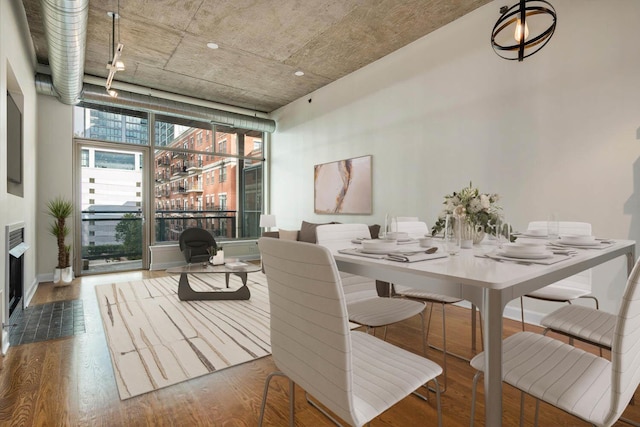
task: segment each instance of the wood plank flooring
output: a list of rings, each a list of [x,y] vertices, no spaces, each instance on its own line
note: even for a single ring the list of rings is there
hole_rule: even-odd
[[[86,334],[9,348],[0,373],[0,426],[223,426],[227,427],[256,426],[265,377],[275,369],[271,356],[124,401],[119,399],[93,287],[98,284],[160,276],[165,273],[144,271],[77,278],[69,287],[57,288],[50,284],[41,284],[31,304],[80,298],[84,301]],[[467,362],[450,356],[448,370],[449,388],[442,398],[444,426],[469,426],[471,383],[474,372]],[[372,426],[398,426],[435,425],[436,415],[433,399],[428,404],[411,395],[373,421]],[[450,351],[470,356],[470,341],[469,310],[447,306],[447,334]],[[265,426],[288,426],[288,386],[286,380],[276,377],[272,382],[267,406]],[[421,352],[419,320],[413,319],[388,328],[387,340],[415,352]],[[296,426],[332,426],[330,422],[305,402],[303,391],[298,387],[296,397]],[[588,424],[542,403],[540,413],[540,426],[583,426]],[[504,391],[504,426],[518,425],[520,395],[506,385]],[[434,312],[430,341],[439,346],[441,337],[441,316],[437,307]],[[534,401],[527,397],[525,408],[526,426],[533,425]],[[628,408],[624,416],[640,421],[640,403]],[[505,320],[505,337],[521,329],[518,322]],[[481,391],[475,425],[483,425],[484,408]],[[442,364],[442,353],[430,349],[427,356]]]

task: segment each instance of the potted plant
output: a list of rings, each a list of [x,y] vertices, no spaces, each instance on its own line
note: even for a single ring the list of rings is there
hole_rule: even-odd
[[[54,222],[50,224],[49,231],[57,239],[58,253],[57,265],[54,271],[54,278],[53,282],[57,283],[61,281],[65,283],[70,283],[73,278],[73,273],[70,260],[71,249],[71,245],[67,245],[65,241],[70,231],[66,223],[67,218],[73,213],[73,206],[72,202],[60,196],[48,201],[47,207],[49,215],[54,218]]]

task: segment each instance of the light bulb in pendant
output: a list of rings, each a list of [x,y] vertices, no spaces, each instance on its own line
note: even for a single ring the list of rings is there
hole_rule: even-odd
[[[515,30],[514,37],[516,41],[520,44],[521,40],[525,40],[527,39],[529,35],[529,31],[528,26],[525,19],[524,30],[524,38],[522,37],[523,31],[523,26],[521,21],[518,17]]]

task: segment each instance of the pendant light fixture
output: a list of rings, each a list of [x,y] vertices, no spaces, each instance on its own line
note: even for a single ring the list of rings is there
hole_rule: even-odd
[[[523,59],[532,55],[538,51],[548,43],[555,31],[557,19],[556,11],[547,0],[521,0],[516,4],[510,7],[504,6],[500,8],[501,16],[494,25],[491,36],[491,44],[496,54],[505,59],[523,61]]]
[[[118,2],[118,12],[107,12],[107,15],[112,18],[112,24],[111,45],[110,56],[111,60],[107,63],[106,67],[109,71],[105,86],[108,94],[113,97],[117,97],[118,93],[116,90],[111,88],[113,79],[117,71],[125,71],[125,66],[121,58],[122,51],[125,46],[120,42],[119,31],[120,26],[118,21],[118,45],[115,44],[116,30],[116,20],[120,18],[119,11],[119,0]]]

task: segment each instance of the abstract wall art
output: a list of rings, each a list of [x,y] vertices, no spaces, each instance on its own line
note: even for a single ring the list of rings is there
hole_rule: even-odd
[[[372,214],[372,155],[319,164],[314,166],[314,209],[316,214]]]

